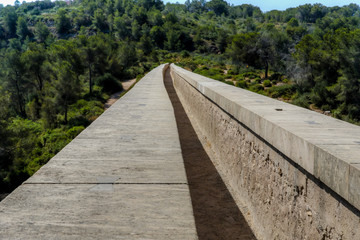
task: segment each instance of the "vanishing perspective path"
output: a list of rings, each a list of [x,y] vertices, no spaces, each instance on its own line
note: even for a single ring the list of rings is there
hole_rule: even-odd
[[[165,65],[161,65],[149,73],[130,91],[113,105],[33,176],[0,203],[0,235],[2,239],[175,239],[181,240],[204,239],[255,239],[250,229],[201,144],[177,96],[168,70],[164,81],[163,74]]]

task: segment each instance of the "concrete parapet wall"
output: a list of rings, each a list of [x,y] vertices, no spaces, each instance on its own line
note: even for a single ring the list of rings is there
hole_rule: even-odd
[[[190,72],[171,64],[171,72],[176,90],[183,105],[219,171],[255,233],[259,239],[360,239],[360,127],[282,102],[216,81]]]

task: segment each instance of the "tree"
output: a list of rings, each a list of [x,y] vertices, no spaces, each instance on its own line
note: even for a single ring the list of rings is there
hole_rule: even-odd
[[[139,47],[143,52],[146,55],[150,54],[152,50],[153,47],[150,37],[146,35],[144,35],[140,38]]]
[[[108,62],[111,58],[111,47],[108,45],[112,43],[110,39],[104,39],[104,35],[97,35],[86,39],[85,35],[80,37],[80,42],[82,46],[82,52],[84,57],[84,61],[88,71],[89,90],[89,94],[92,95],[93,82],[95,75],[102,75],[106,72],[109,62]]]
[[[6,83],[6,87],[10,93],[11,99],[14,104],[14,108],[17,114],[22,117],[26,118],[25,104],[25,100],[27,88],[27,83],[24,77],[25,71],[24,64],[21,60],[21,53],[16,50],[10,50],[6,55],[4,64],[5,66],[4,79]]]
[[[298,20],[294,18],[292,18],[288,21],[287,25],[286,30],[287,35],[296,42],[296,43],[300,41],[302,37],[306,34],[307,30],[304,27],[300,26]]]
[[[155,26],[151,28],[150,32],[150,36],[153,42],[157,47],[162,48],[163,48],[165,39],[166,39],[166,35],[163,28],[158,26]]]
[[[161,11],[164,9],[164,5],[162,1],[160,0],[140,0],[139,2],[141,6],[142,6],[147,10],[151,10],[149,9],[153,8],[157,9]]]
[[[161,12],[159,10],[155,9],[156,10],[152,10],[148,12],[148,20],[150,25],[153,26],[159,26],[163,25],[163,21]]]
[[[45,41],[50,34],[50,32],[48,28],[44,23],[40,22],[38,22],[35,26],[34,34],[37,41],[42,43],[45,42]]]
[[[59,34],[64,34],[68,33],[71,28],[71,24],[70,20],[67,16],[66,14],[66,10],[64,9],[59,9],[57,18],[56,19],[56,29]]]
[[[132,36],[135,41],[138,41],[140,39],[141,35],[141,27],[137,21],[135,19],[132,23],[131,28]]]
[[[227,31],[223,31],[219,30],[218,32],[218,36],[216,42],[218,48],[221,53],[224,53],[228,44],[228,36],[226,32]]]
[[[284,60],[286,60],[288,55],[289,55],[288,50],[288,40],[286,35],[282,32],[277,30],[273,24],[267,24],[261,33],[256,45],[257,45],[257,51],[259,55],[261,62],[265,69],[265,78],[268,78],[268,73],[270,65],[277,71],[283,70],[284,64]]]
[[[28,45],[28,50],[23,53],[21,57],[23,63],[24,61],[25,65],[25,69],[29,79],[35,79],[35,83],[36,89],[40,92],[42,92],[44,85],[44,81],[45,77],[42,75],[45,75],[42,70],[43,64],[46,59],[46,55],[45,48],[40,44],[32,43]]]
[[[350,33],[338,31],[337,33],[340,39],[339,55],[341,66],[339,71],[340,77],[339,75],[338,83],[340,87],[340,91],[337,96],[337,99],[341,101],[340,112],[343,114],[349,115],[350,119],[358,121],[360,120],[360,38],[360,30],[355,30]]]
[[[214,11],[216,15],[219,15],[217,16],[224,14],[224,15],[228,15],[228,3],[223,0],[212,0],[206,4],[206,7],[210,10]]]
[[[165,42],[165,46],[168,50],[177,51],[181,50],[181,43],[179,39],[181,34],[181,32],[172,29],[166,33],[167,41]]]
[[[8,38],[15,37],[16,33],[17,17],[18,19],[18,17],[15,11],[15,8],[10,6],[8,6],[3,9],[2,10],[4,26],[5,32],[6,30],[7,36]]]
[[[259,38],[259,34],[254,32],[249,32],[251,33],[245,33],[236,35],[233,37],[231,45],[229,46],[227,50],[227,54],[231,59],[234,64],[238,66],[242,64],[244,64],[256,67],[259,66],[259,57],[257,53],[256,42],[257,42]]]
[[[93,23],[96,28],[103,32],[107,31],[109,28],[109,27],[106,21],[106,18],[102,10],[101,9],[97,9],[94,14]]]
[[[185,3],[185,5],[188,11],[192,13],[197,13],[199,14],[206,10],[205,4],[206,6],[206,1],[204,0],[187,0]]]
[[[18,37],[22,40],[25,40],[26,38],[31,36],[31,33],[28,28],[27,23],[24,17],[19,17],[17,21],[17,28],[16,33]]]
[[[115,17],[114,22],[114,27],[115,33],[118,38],[123,40],[131,36],[131,33],[128,27],[128,25],[130,21],[124,17]]]
[[[68,122],[68,111],[69,105],[75,102],[79,97],[80,90],[81,90],[78,78],[77,78],[75,73],[71,69],[71,64],[63,60],[57,67],[57,71],[56,92],[55,99],[56,103],[61,109],[64,115],[64,121],[66,125]]]

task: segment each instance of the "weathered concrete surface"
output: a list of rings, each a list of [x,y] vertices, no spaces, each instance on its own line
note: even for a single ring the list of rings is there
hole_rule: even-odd
[[[360,177],[359,170],[360,128],[353,125],[237,88],[191,73],[173,65],[171,69],[175,87],[185,109],[214,163],[255,233],[258,239],[360,239],[360,216],[359,211]]]
[[[256,239],[253,233],[230,193],[205,150],[200,141],[177,95],[170,75],[170,71],[166,71],[164,82],[174,109],[177,124],[179,131],[180,142],[187,176],[188,180],[193,209],[199,240],[254,240]]]
[[[149,73],[130,91],[111,107],[35,174],[0,203],[0,239],[167,239],[197,239],[197,236],[190,197],[173,109],[164,86],[162,73],[164,64]]]

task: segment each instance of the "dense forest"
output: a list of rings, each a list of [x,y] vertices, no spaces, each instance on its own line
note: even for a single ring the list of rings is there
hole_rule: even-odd
[[[258,7],[246,4],[235,7],[222,0],[187,0],[185,4],[165,4],[160,0],[99,0],[51,1],[47,0],[21,4],[17,0],[14,6],[0,6],[0,192],[11,191],[37,170],[102,113],[109,95],[122,89],[121,81],[132,78],[138,78],[162,62],[174,62],[190,70],[226,83],[318,111],[356,124],[360,123],[360,8],[356,4],[340,7],[327,7],[320,4],[308,4],[282,11],[262,12]]]

